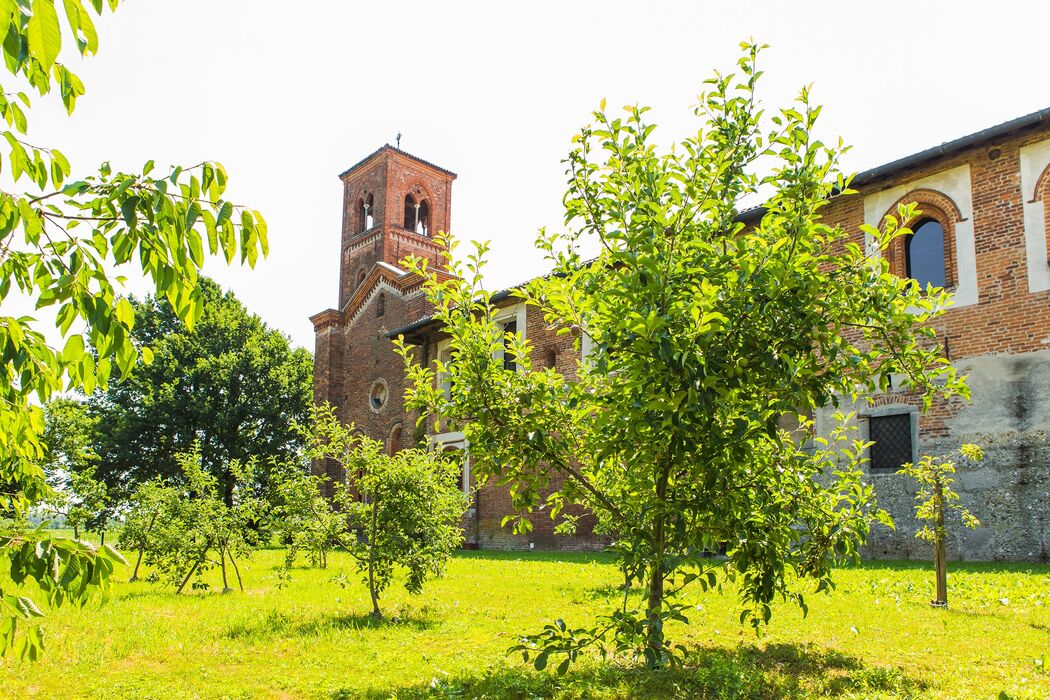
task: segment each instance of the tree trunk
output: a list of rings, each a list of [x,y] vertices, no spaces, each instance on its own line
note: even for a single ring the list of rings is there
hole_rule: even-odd
[[[664,573],[662,569],[662,556],[651,563],[647,607],[647,615],[649,623],[647,646],[657,655],[650,661],[650,665],[654,667],[659,666],[660,657],[663,652],[663,644],[664,638],[660,616],[664,594]]]
[[[180,594],[198,568],[205,558],[207,552],[211,545],[211,541],[209,539],[202,549],[198,558],[177,589],[176,593]]]
[[[226,561],[226,551],[224,547],[220,547],[220,560],[223,583],[223,594],[232,591],[228,584]]]
[[[103,530],[100,533],[100,545],[105,545],[105,536],[106,532],[107,531]]]
[[[229,472],[225,472],[223,479],[223,500],[226,507],[231,509],[233,506],[233,498],[234,488],[236,484],[234,475]]]
[[[664,637],[661,617],[664,588],[664,575],[663,566],[666,541],[665,528],[666,515],[663,511],[669,477],[669,468],[665,468],[659,475],[656,486],[658,509],[654,518],[653,535],[653,560],[650,565],[647,608],[647,617],[649,622],[647,650],[651,650],[651,654],[647,652],[647,660],[651,668],[659,667],[662,663],[664,651]]]
[[[133,582],[138,580],[138,573],[144,554],[145,546],[143,545],[139,550],[137,559],[133,574],[129,582]],[[154,512],[151,517],[151,519],[146,531],[147,536],[151,532],[158,516],[158,512]]]
[[[243,584],[239,568],[231,552],[229,556],[230,561],[234,568],[235,573],[237,577],[240,592],[244,592]]]
[[[73,527],[74,531],[74,537],[76,540],[80,540],[79,526],[75,524],[74,525]]]
[[[138,554],[132,577],[129,580],[129,582],[134,582],[138,580],[138,574],[141,563],[143,559],[144,548],[139,548]]]
[[[934,505],[935,517],[935,532],[934,547],[936,586],[936,599],[930,603],[936,607],[947,607],[946,556],[946,541],[944,519],[944,500],[942,484],[939,479],[935,483]]]
[[[369,539],[368,570],[369,589],[373,608],[372,617],[381,619],[382,615],[379,605],[379,597],[376,589],[375,572],[375,535],[377,527],[377,517],[378,501],[374,500],[371,505],[372,510],[371,515],[371,523],[370,530],[368,534]]]

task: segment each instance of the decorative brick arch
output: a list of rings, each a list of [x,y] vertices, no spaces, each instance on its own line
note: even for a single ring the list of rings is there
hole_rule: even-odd
[[[1042,202],[1044,211],[1044,234],[1047,257],[1047,264],[1050,265],[1050,164],[1048,164],[1037,179],[1032,202]]]
[[[965,220],[959,208],[951,198],[936,190],[921,188],[909,192],[891,205],[887,210],[881,220],[885,222],[887,216],[896,217],[899,205],[914,203],[918,205],[915,214],[908,220],[899,222],[900,226],[909,228],[922,220],[933,219],[941,225],[944,235],[945,286],[950,288],[958,285],[959,277],[956,255],[955,234],[956,224]],[[900,277],[907,276],[905,253],[905,236],[897,236],[884,252],[891,273]]]

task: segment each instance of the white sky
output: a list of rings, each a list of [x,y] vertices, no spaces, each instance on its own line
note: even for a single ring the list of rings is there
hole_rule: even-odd
[[[314,337],[308,316],[336,304],[341,203],[340,172],[401,132],[403,149],[460,174],[453,188],[452,229],[460,239],[491,239],[488,286],[501,288],[545,271],[532,245],[537,228],[562,225],[563,164],[571,137],[604,96],[610,108],[634,102],[651,105],[661,142],[668,143],[697,128],[690,108],[711,70],[733,68],[743,38],[769,43],[760,94],[767,108],[782,106],[803,84],[814,83],[814,100],[824,105],[820,135],[852,143],[845,166],[862,170],[1050,105],[1046,79],[1048,6],[1045,2],[683,2],[485,2],[366,2],[246,0],[131,1],[99,22],[100,55],[82,62],[64,55],[88,89],[71,119],[53,100],[36,99],[28,140],[62,149],[82,176],[108,158],[117,168],[136,169],[151,157],[161,164],[219,160],[230,174],[229,199],[260,209],[269,224],[271,255],[252,272],[209,260],[204,271],[233,289],[250,309],[312,351]]]

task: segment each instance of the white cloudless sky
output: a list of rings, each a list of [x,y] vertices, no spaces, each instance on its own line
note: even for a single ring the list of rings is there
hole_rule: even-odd
[[[73,162],[74,176],[88,174],[107,158],[118,168],[137,169],[151,157],[161,166],[218,160],[230,173],[229,199],[259,209],[267,219],[272,253],[252,271],[210,259],[204,268],[269,323],[312,351],[314,334],[307,317],[336,304],[342,193],[338,173],[402,132],[402,149],[460,174],[453,187],[452,230],[459,239],[491,239],[489,287],[507,286],[545,271],[532,243],[539,226],[560,227],[565,155],[572,136],[604,97],[611,108],[630,103],[650,104],[660,143],[670,143],[697,129],[691,108],[711,71],[732,69],[745,38],[767,43],[760,95],[767,109],[781,106],[812,82],[814,101],[824,105],[819,135],[854,145],[844,164],[859,171],[1050,105],[1047,77],[1050,7],[1046,2],[888,1],[873,3],[821,2],[488,2],[205,0],[155,1],[131,0],[98,22],[100,54],[84,61],[64,56],[88,87],[71,119],[53,99],[37,98],[30,119],[29,141],[59,147]]]

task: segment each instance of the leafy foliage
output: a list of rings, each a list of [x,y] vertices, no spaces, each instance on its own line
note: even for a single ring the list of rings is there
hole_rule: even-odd
[[[970,461],[977,462],[983,460],[983,452],[977,444],[963,444],[957,454],[936,458],[925,454],[917,464],[906,463],[897,473],[907,476],[915,480],[919,487],[916,493],[916,518],[926,523],[915,532],[917,538],[933,542],[943,541],[947,534],[944,523],[944,517],[948,511],[957,511],[965,527],[974,529],[980,526],[979,520],[959,503],[959,495],[952,488],[956,471],[955,457],[961,456]]]
[[[229,470],[236,477],[233,502],[227,506],[219,480],[203,466],[199,449],[177,454],[177,459],[184,476],[183,483],[167,488],[159,482],[148,482],[139,489],[141,500],[136,503],[129,518],[132,529],[122,536],[122,543],[137,546],[144,552],[146,562],[154,567],[152,578],[163,579],[181,593],[187,584],[196,577],[195,589],[207,587],[199,581],[206,571],[217,566],[222,569],[224,591],[230,590],[227,569],[228,560],[243,590],[237,559],[249,557],[258,538],[256,524],[263,516],[265,502],[254,493],[255,461],[230,463]]]
[[[173,541],[178,538],[168,530],[179,528],[179,523],[176,517],[180,503],[180,495],[175,487],[168,485],[161,477],[139,484],[129,501],[130,506],[123,516],[123,522],[120,529],[119,546],[124,550],[137,552],[136,563],[130,580],[135,581],[139,579],[138,572],[148,549],[151,553],[165,549],[156,543]]]
[[[369,590],[375,618],[382,615],[378,602],[393,580],[396,566],[406,569],[404,586],[411,593],[419,593],[428,578],[442,573],[452,553],[462,541],[460,522],[468,503],[457,483],[459,466],[451,456],[414,448],[387,455],[381,442],[354,433],[353,426],[341,424],[330,404],[315,408],[309,453],[314,460],[335,460],[347,475],[345,483],[334,484],[334,496],[331,502],[314,498],[318,482],[312,479],[300,479],[293,482],[306,493],[298,493],[297,500],[308,503],[313,519],[313,541],[324,538],[323,530],[350,555]]]
[[[82,529],[92,529],[104,535],[106,529],[109,512],[109,495],[105,484],[95,478],[94,467],[85,470],[70,473],[60,486],[56,487],[43,503],[46,513],[64,517],[65,526],[74,529],[74,538],[79,539]]]
[[[51,400],[45,407],[46,419],[44,441],[47,449],[44,470],[52,490],[42,503],[47,514],[64,517],[66,527],[73,528],[75,538],[79,539],[81,529],[88,527],[104,534],[111,511],[109,494],[105,484],[94,477],[99,458],[91,443],[95,429],[95,419],[89,416],[83,403],[67,398]]]
[[[136,319],[136,335],[153,350],[153,361],[127,377],[111,380],[105,392],[97,392],[87,400],[97,427],[95,445],[101,459],[98,474],[113,491],[127,497],[138,484],[155,477],[182,477],[176,453],[190,451],[197,442],[205,468],[218,479],[228,504],[236,478],[226,467],[254,456],[263,459],[289,460],[302,449],[303,443],[293,424],[307,420],[313,396],[311,354],[303,348],[292,348],[288,336],[266,326],[257,315],[250,313],[235,296],[204,276],[198,281],[204,312],[192,329],[181,323],[168,299],[151,297],[141,301],[130,300]],[[266,473],[260,469],[255,476],[264,481]]]
[[[523,642],[541,654],[573,657],[582,646],[598,645],[603,652],[631,649],[651,666],[674,663],[678,653],[662,631],[667,621],[687,619],[677,597],[685,588],[735,584],[742,605],[741,620],[761,629],[776,598],[792,599],[806,611],[804,588],[829,589],[835,563],[854,558],[874,521],[889,522],[860,476],[865,445],[850,437],[843,414],[828,436],[816,437],[809,416],[817,409],[887,387],[895,374],[928,405],[936,394],[967,394],[927,324],[950,303],[947,293],[892,276],[885,261],[865,250],[860,235],[824,223],[820,212],[834,193],[850,194],[849,179],[836,169],[841,150],[812,136],[820,110],[806,93],[767,120],[755,101],[760,46],[745,45],[738,75],[715,75],[699,99],[700,131],[663,153],[653,145],[645,107],[628,107],[623,118],[606,115],[604,104],[577,136],[567,160],[566,234],[541,232],[537,240],[554,270],[513,292],[561,334],[574,334],[577,351],[592,348],[573,376],[532,366],[529,343],[495,324],[495,307],[480,280],[487,244],[477,244],[464,265],[448,260],[456,278],[438,278],[422,260],[409,261],[427,278],[427,295],[450,342],[451,362],[422,366],[406,345],[400,345],[410,380],[405,404],[439,425],[463,430],[470,444],[475,476],[510,485],[518,533],[531,529],[530,515],[542,509],[561,519],[565,503],[582,504],[597,516],[598,530],[612,536],[625,581],[622,605],[596,626],[581,632],[557,625]],[[759,193],[768,199],[752,225],[739,220],[737,203]],[[903,232],[891,218],[882,229],[866,229],[874,246],[884,247]],[[497,359],[505,346],[517,359],[513,370]],[[794,434],[777,427],[786,417],[800,422]],[[580,251],[585,243],[601,251],[588,261]],[[708,556],[724,548],[725,561]]]
[[[273,462],[270,468],[267,499],[270,505],[269,518],[269,532],[275,542],[286,546],[286,560],[282,571],[285,576],[302,551],[306,553],[312,566],[327,568],[328,552],[335,543],[335,533],[345,532],[346,519],[323,494],[325,479],[310,473],[309,465],[296,461]]]
[[[149,350],[134,341],[135,311],[119,294],[123,271],[133,266],[149,277],[180,319],[191,325],[201,316],[204,304],[196,283],[206,252],[253,265],[268,250],[266,225],[260,214],[222,199],[228,178],[221,164],[206,162],[155,175],[153,160],[136,172],[118,172],[103,162],[95,174],[71,181],[72,165],[60,151],[27,142],[29,97],[23,85],[44,96],[55,91],[70,114],[86,88],[62,61],[62,20],[53,0],[3,0],[0,4],[0,32],[4,62],[10,77],[0,93],[0,135],[4,150],[0,158],[15,183],[26,183],[32,192],[0,192],[0,301],[16,295],[33,300],[37,309],[53,313],[63,346],[51,345],[33,317],[0,316],[0,510],[18,517],[49,492],[41,466],[45,457],[43,405],[58,391],[105,387],[114,371],[126,378],[138,359],[150,360]],[[54,600],[85,600],[92,591],[101,590],[118,555],[88,544],[62,541],[40,532],[0,525],[0,555],[9,560],[17,583],[31,577]],[[64,22],[81,57],[96,54],[99,43],[92,16],[102,15],[104,1],[63,0]],[[12,648],[17,625],[37,616],[7,604],[0,616],[0,651]],[[33,658],[40,652],[40,632],[31,630],[18,644],[24,654]],[[5,588],[0,594],[6,602],[11,594]],[[119,0],[107,0],[113,10]]]

